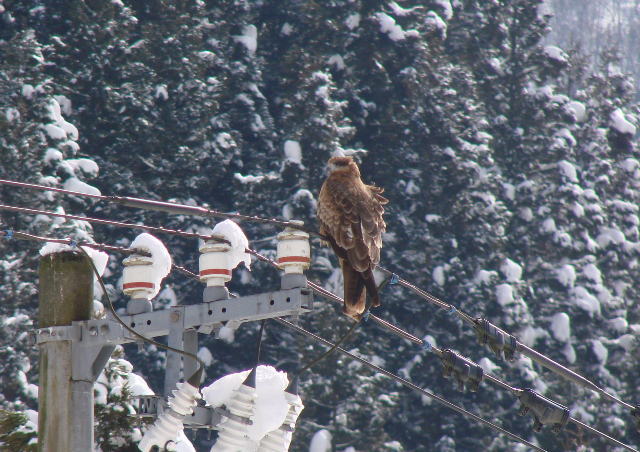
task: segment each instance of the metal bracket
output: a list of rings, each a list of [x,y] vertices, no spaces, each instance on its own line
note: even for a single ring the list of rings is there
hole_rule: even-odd
[[[41,328],[31,334],[31,341],[38,345],[55,341],[71,341],[72,371],[71,378],[75,381],[84,381],[95,382],[97,378],[110,356],[117,343],[122,342],[122,327],[107,320],[91,320],[87,321],[73,321],[72,325]]]
[[[284,316],[292,316],[304,313],[313,309],[313,296],[311,290],[307,288],[292,288],[294,289],[283,290],[242,297],[221,300],[184,306],[184,318],[183,323],[184,329],[195,329],[202,332],[215,330],[230,321],[235,322],[239,325],[246,322]],[[169,334],[170,328],[169,310],[161,310],[145,313],[122,316],[122,320],[139,333],[147,337],[165,336]],[[129,339],[122,342],[130,342],[134,339]]]
[[[313,310],[313,296],[311,290],[306,288],[290,289],[237,298],[184,306],[184,329],[211,330],[219,327],[228,322],[233,321],[239,324],[251,321],[284,316],[293,316]],[[75,321],[69,326],[57,326],[38,329],[29,334],[30,340],[35,345],[47,342],[63,340],[81,342],[85,345],[98,345],[127,343],[137,341],[115,320],[107,318],[95,320]],[[147,337],[165,336],[169,334],[171,310],[160,310],[153,312],[121,316],[122,320],[139,333]]]
[[[534,418],[534,424],[533,429],[537,432],[541,430],[544,425],[552,425],[552,430],[556,433],[560,432],[566,425],[570,417],[570,411],[567,407],[545,397],[531,389],[525,389],[519,397],[521,404],[519,415],[524,417],[530,410]]]
[[[145,396],[138,396],[132,397],[132,400],[136,413],[132,415],[139,418],[156,418],[159,412],[159,407],[162,402],[162,397],[155,395],[147,395]]]
[[[204,406],[197,406],[191,415],[184,418],[183,421],[185,428],[196,429],[206,428],[207,429],[214,429],[220,422],[222,418],[213,408]]]
[[[77,327],[72,325],[73,326],[56,326],[41,328],[29,333],[30,342],[34,345],[39,345],[47,342],[60,341],[67,341],[78,340],[80,337],[80,333]]]
[[[115,345],[110,344],[102,345],[87,345],[74,341],[72,344],[72,380],[77,380],[95,382],[115,349]]]
[[[218,425],[224,413],[219,413],[217,408],[202,406],[195,406],[192,414],[184,417],[183,422],[185,428],[196,429],[206,428],[213,429]],[[161,397],[154,394],[149,396],[139,396],[133,398],[136,403],[134,406],[137,413],[132,416],[141,419],[156,419],[166,408],[166,401]]]
[[[472,392],[476,392],[484,376],[484,372],[481,366],[463,356],[458,354],[451,350],[447,349],[442,351],[441,359],[443,366],[443,376],[447,378],[454,376],[458,384],[459,390],[462,391],[466,388]]]
[[[476,332],[478,339],[481,344],[486,345],[495,353],[498,358],[510,361],[514,361],[517,351],[518,340],[514,336],[499,328],[494,325],[486,319],[479,318],[475,320],[474,328]]]
[[[95,382],[108,360],[117,344],[122,342],[124,331],[123,327],[119,324],[110,320],[101,319],[95,320],[73,322],[72,326],[78,329],[80,333],[80,339],[72,341],[72,379]]]

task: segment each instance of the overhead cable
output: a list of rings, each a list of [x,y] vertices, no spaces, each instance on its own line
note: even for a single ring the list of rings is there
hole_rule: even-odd
[[[41,185],[8,180],[0,179],[0,184],[45,191],[51,191],[79,197],[86,197],[94,199],[123,205],[128,207],[165,212],[180,215],[189,215],[212,218],[224,218],[261,223],[267,223],[301,230],[312,233],[315,232],[309,230],[298,224],[292,222],[275,219],[271,219],[234,213],[226,213],[211,209],[196,206],[192,206],[176,203],[122,196],[108,196],[84,193],[80,192]]]
[[[437,395],[418,386],[413,383],[350,352],[340,347],[336,347],[337,351],[357,361],[373,370],[386,376],[411,389],[421,394],[434,400],[440,404],[495,430],[506,435],[511,439],[539,451],[545,451],[545,450],[497,425],[462,408]],[[309,337],[329,347],[335,347],[335,344],[308,331],[282,318],[274,318],[273,320],[283,325]]]
[[[438,348],[429,344],[425,348],[440,357],[444,368],[444,377],[454,377],[458,383],[459,389],[463,390],[465,386],[473,392],[479,389],[481,382],[485,379],[501,389],[505,390],[518,398],[521,403],[520,415],[524,415],[530,412],[534,418],[534,430],[540,430],[543,425],[551,425],[557,433],[569,422],[592,433],[609,442],[632,452],[638,452],[636,449],[570,416],[570,409],[542,395],[531,389],[523,389],[512,386],[494,376],[485,373],[480,365],[465,357],[451,350]]]
[[[45,215],[71,219],[81,219],[88,222],[95,222],[101,224],[115,225],[119,227],[145,230],[172,235],[208,240],[227,241],[216,236],[211,236],[164,228],[142,225],[118,222],[87,217],[81,217],[73,215],[6,205],[0,205],[0,210],[9,210],[24,213]],[[392,333],[419,345],[423,345],[423,341],[415,336],[388,322],[372,314],[368,317],[382,327]],[[318,285],[308,280],[309,287],[317,293],[328,299],[341,304],[343,303],[343,299]],[[262,261],[268,263],[276,268],[280,266],[273,260],[252,249],[247,248],[245,251]],[[40,237],[40,241],[50,241],[68,244],[74,243],[72,239],[51,239],[44,237]],[[199,279],[198,276],[183,267],[175,266],[174,268],[192,278]],[[88,242],[83,242],[82,245],[87,246],[96,245]],[[124,249],[120,249],[116,247],[113,251],[123,252]]]
[[[21,213],[50,216],[74,220],[86,221],[86,222],[106,225],[123,228],[134,229],[138,229],[156,233],[160,233],[179,236],[189,238],[195,238],[205,240],[213,240],[229,244],[228,240],[212,235],[207,235],[176,230],[166,228],[149,226],[103,219],[54,212],[36,209],[0,204],[0,210],[12,211]]]
[[[136,248],[129,248],[85,241],[77,241],[71,238],[61,239],[49,237],[45,237],[18,231],[8,230],[0,230],[0,237],[6,237],[10,236],[13,238],[32,241],[57,243],[67,245],[72,248],[81,247],[87,247],[102,251],[115,252],[127,255],[135,254],[144,256],[151,257],[151,253],[147,250]],[[185,268],[172,262],[172,268],[177,271],[184,274],[191,279],[200,280],[199,276]]]
[[[628,409],[633,413],[637,412],[637,407],[621,400],[598,386],[586,378],[560,364],[548,357],[523,344],[512,335],[490,323],[487,319],[474,318],[451,304],[445,302],[399,277],[398,284],[410,290],[419,296],[438,307],[454,313],[474,329],[481,338],[481,342],[487,343],[491,349],[499,355],[506,352],[512,356],[516,352],[523,354],[539,364],[560,376],[597,393],[609,400],[614,402]],[[387,274],[396,274],[386,269],[378,266],[381,271]]]
[[[485,326],[484,334],[489,334],[493,336],[484,339],[490,344],[501,343],[505,338],[510,338],[514,345],[515,351],[519,352],[537,362],[562,377],[591,390],[616,403],[630,410],[636,416],[640,415],[639,408],[617,398],[584,377],[521,343],[513,336],[491,324],[485,319],[476,319],[457,308],[453,305],[445,302],[399,277],[397,284],[410,289],[414,293],[440,308],[453,312],[478,332]],[[126,228],[139,229],[148,231],[198,239],[224,241],[218,237],[164,228],[73,215],[14,206],[0,205],[0,210],[6,210],[24,213],[45,215],[77,220]],[[371,314],[371,319],[382,327],[399,335],[419,345],[423,345],[423,341],[408,333]],[[342,302],[341,298],[329,294],[319,286],[310,282],[309,284],[312,289],[321,295],[332,300]],[[249,253],[276,266],[276,263],[253,250],[247,249]],[[493,350],[500,354],[509,344],[505,342],[502,347],[493,347]],[[382,267],[378,266],[380,270],[389,275],[396,274]],[[0,178],[0,183],[4,182]]]
[[[570,422],[618,446],[633,452],[639,451],[574,418],[570,417],[568,409],[530,390],[525,390],[514,387],[489,374],[484,374],[480,366],[472,361],[450,350],[440,349],[405,332],[383,320],[378,319],[382,322],[403,333],[401,337],[408,335],[414,338],[413,342],[420,343],[427,350],[431,351],[441,358],[445,367],[445,375],[454,375],[458,380],[461,387],[465,384],[471,385],[475,391],[484,377],[493,384],[502,389],[508,391],[519,398],[523,404],[523,412],[533,409],[536,422],[540,427],[544,424],[554,422],[553,413],[566,412],[564,423]],[[119,252],[125,254],[136,254],[149,255],[148,251],[83,241],[77,242],[72,239],[58,239],[39,236],[17,231],[5,230],[0,232],[1,236],[34,241],[60,243],[79,248],[86,255],[85,250],[79,247],[90,247],[98,250]],[[97,276],[105,294],[112,315],[119,321],[101,278],[92,262],[92,267]],[[342,302],[341,298],[318,286],[319,292],[332,300]],[[340,343],[333,344],[322,339],[321,342],[332,345],[330,351],[337,350],[359,360],[359,359],[339,347]],[[271,259],[253,250],[249,250],[258,258],[277,267],[277,263]],[[199,281],[198,275],[174,264],[174,268]],[[125,325],[126,329],[137,337],[158,346],[155,341],[140,335]],[[295,326],[298,331],[316,338],[314,334]],[[192,356],[186,352],[171,348],[160,344],[161,348],[165,348]],[[539,418],[540,413],[552,419],[548,422]],[[320,359],[316,359],[309,365],[305,369],[316,363]],[[349,332],[351,332],[359,322],[355,322]],[[282,319],[274,319],[281,323],[288,322]],[[475,378],[473,369],[479,369]],[[416,386],[407,381],[410,387]]]
[[[632,405],[611,394],[591,381],[544,355],[519,342],[514,336],[504,331],[482,318],[477,319],[458,309],[452,304],[445,302],[405,280],[398,277],[397,283],[408,289],[438,307],[453,312],[466,323],[474,328],[487,344],[498,354],[519,352],[563,378],[593,391],[605,398],[630,410],[632,415],[640,422],[640,405]],[[192,215],[208,217],[222,217],[262,223],[269,223],[301,230],[313,235],[323,237],[318,232],[292,222],[238,214],[228,214],[209,209],[168,202],[118,196],[106,196],[89,194],[40,185],[0,179],[0,184],[10,185],[25,188],[57,192],[82,197],[88,197],[108,202],[112,202],[131,207],[152,210],[158,210],[173,214]],[[129,227],[136,226],[105,220],[93,219],[94,222],[118,226]],[[70,216],[62,214],[44,213],[48,215],[72,218],[87,221],[93,221],[88,218]],[[12,210],[17,211],[34,210],[0,205],[0,210]],[[375,322],[387,329],[391,330],[392,325],[380,321],[372,316]],[[500,344],[503,339],[511,339],[515,350],[509,350],[509,344]],[[378,264],[377,268],[388,275],[398,275]],[[190,234],[194,237],[203,238],[198,234],[184,233],[179,235]],[[421,344],[420,340],[416,341],[406,337],[414,343]],[[156,228],[161,233],[163,228]],[[486,334],[493,332],[493,336]]]

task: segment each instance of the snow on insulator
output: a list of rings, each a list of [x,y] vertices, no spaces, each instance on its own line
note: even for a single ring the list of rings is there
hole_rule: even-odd
[[[155,292],[155,280],[153,266],[153,258],[135,254],[128,257],[123,260],[124,269],[123,276],[123,292],[132,298],[137,299],[143,299],[150,300]]]
[[[277,236],[278,241],[277,248],[277,263],[285,272],[285,274],[302,274],[305,269],[309,268],[310,264],[310,253],[309,234],[300,230],[292,228],[287,228]],[[303,225],[303,222],[293,220],[292,223]]]
[[[277,452],[288,451],[291,442],[297,419],[304,408],[301,398],[296,394],[285,392],[285,397],[289,406],[289,409],[283,425],[279,428],[266,434],[261,441],[257,452]]]
[[[259,445],[248,436],[248,430],[254,410],[255,389],[249,386],[242,384],[233,394],[231,398],[226,404],[230,417],[224,417],[217,427],[219,431],[218,439],[211,449],[211,452],[228,452],[233,451],[256,452]]]
[[[230,257],[231,246],[225,243],[218,242],[211,240],[206,240],[199,250],[201,254],[199,260],[199,275],[201,281],[206,282],[207,286],[224,286],[226,282],[231,280],[232,271]],[[224,239],[221,235],[216,237]]]
[[[186,382],[177,384],[178,389],[172,391],[173,395],[168,401],[168,407],[157,419],[151,428],[146,431],[144,436],[138,445],[139,449],[143,452],[148,452],[155,445],[159,446],[162,450],[168,441],[176,441],[183,427],[183,417],[192,413],[197,401],[201,398],[199,389]]]

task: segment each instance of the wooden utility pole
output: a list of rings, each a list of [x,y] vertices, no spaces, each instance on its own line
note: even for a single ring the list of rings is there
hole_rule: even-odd
[[[72,346],[70,340],[52,340],[40,343],[38,447],[39,452],[88,452],[93,450],[93,381],[72,381]],[[92,311],[94,278],[91,264],[87,256],[77,251],[69,251],[46,255],[41,258],[39,272],[39,328],[70,326],[72,321],[90,320]]]

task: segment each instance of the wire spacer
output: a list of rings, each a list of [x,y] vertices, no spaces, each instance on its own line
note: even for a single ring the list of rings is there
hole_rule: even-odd
[[[472,392],[476,392],[484,376],[484,370],[480,365],[461,355],[449,349],[445,349],[442,354],[441,359],[443,366],[443,375],[445,378],[454,377],[458,385],[459,390],[463,392],[465,388]]]
[[[457,308],[455,306],[451,305],[449,305],[449,307],[446,312],[446,314],[451,315],[453,315],[457,313]]]
[[[498,358],[508,361],[513,361],[517,352],[518,342],[514,336],[499,328],[494,325],[486,319],[475,319],[474,331],[475,329],[478,340],[482,345],[486,345],[495,353]]]
[[[389,285],[394,285],[398,284],[400,279],[398,275],[394,273],[393,272],[389,280]]]
[[[369,319],[370,315],[370,311],[368,310],[361,315],[361,320],[365,322],[367,322]]]
[[[554,433],[558,433],[565,427],[569,420],[570,416],[570,410],[565,406],[543,396],[531,389],[525,389],[519,397],[521,404],[519,415],[524,417],[530,410],[534,418],[533,430],[539,432],[544,425],[551,425]]]
[[[71,248],[76,248],[78,246],[78,242],[77,241],[73,239],[69,239],[69,246],[73,247]]]
[[[6,230],[2,231],[5,238],[10,240],[11,239],[12,239],[14,235],[14,231],[9,229],[10,230]]]

